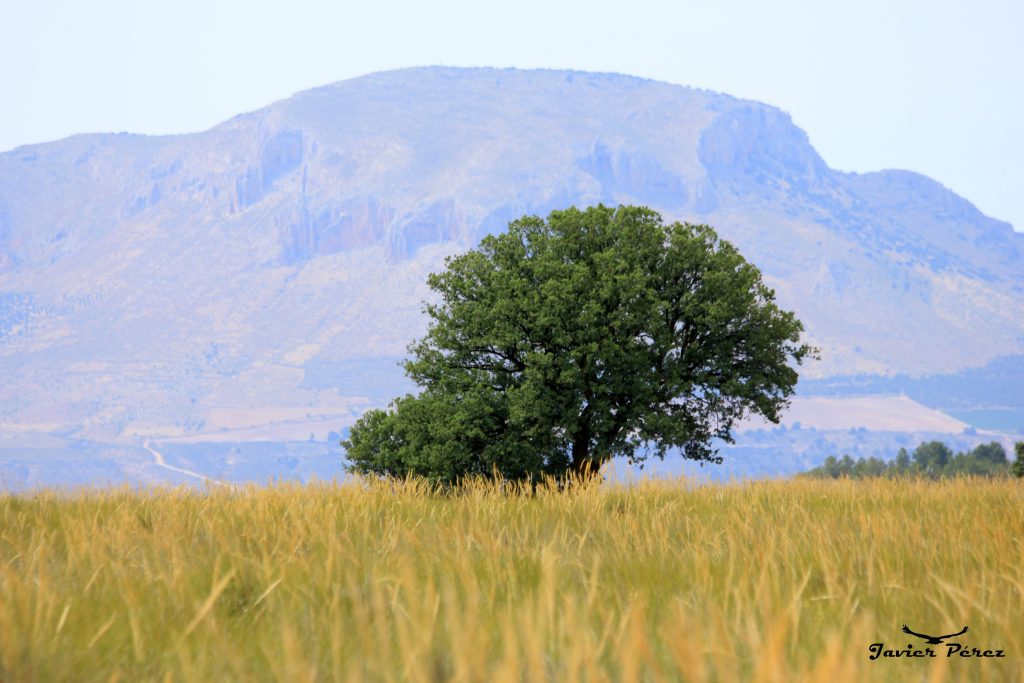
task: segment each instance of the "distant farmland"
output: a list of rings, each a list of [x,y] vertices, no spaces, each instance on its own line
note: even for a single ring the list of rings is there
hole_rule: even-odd
[[[536,681],[971,681],[1023,680],[1024,665],[1024,488],[1018,480],[962,481],[779,481],[697,486],[682,480],[528,493],[475,484],[448,496],[417,482],[255,487],[209,491],[120,489],[0,496],[0,680]],[[924,635],[970,631],[948,642],[1004,652],[1004,658],[946,657],[947,648],[900,632],[903,624]],[[874,642],[890,649],[933,647],[938,657],[868,659]]]

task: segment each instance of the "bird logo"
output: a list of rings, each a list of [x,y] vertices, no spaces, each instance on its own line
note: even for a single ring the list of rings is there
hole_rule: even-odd
[[[905,633],[924,639],[927,644],[934,645],[942,644],[944,640],[962,635],[968,631],[968,627],[966,626],[959,632],[951,634],[939,636],[934,636],[918,633],[911,630],[908,626],[904,624],[901,630]]]

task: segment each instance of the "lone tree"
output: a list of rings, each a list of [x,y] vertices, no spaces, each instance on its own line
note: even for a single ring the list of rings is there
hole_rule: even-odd
[[[686,459],[721,462],[710,442],[716,437],[729,442],[736,422],[752,412],[776,423],[798,380],[795,366],[816,351],[801,340],[802,325],[792,313],[779,309],[758,270],[706,225],[664,224],[658,213],[642,207],[600,207],[552,212],[548,218],[525,217],[510,223],[507,233],[486,237],[476,250],[448,259],[446,270],[427,279],[440,301],[425,308],[431,320],[426,337],[412,344],[404,367],[423,392],[397,399],[389,411],[372,410],[363,415],[344,442],[352,471],[388,475],[418,474],[449,482],[468,475],[532,478],[542,474],[592,476],[610,457],[625,456],[635,463],[678,446]]]
[[[1014,447],[1016,459],[1011,465],[1011,474],[1016,477],[1020,478],[1024,478],[1024,441],[1020,442],[1016,442]]]

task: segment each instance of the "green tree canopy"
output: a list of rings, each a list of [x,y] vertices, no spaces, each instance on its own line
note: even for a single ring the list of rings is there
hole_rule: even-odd
[[[981,461],[995,465],[1006,465],[1009,461],[1005,449],[1001,443],[994,441],[987,444],[978,445],[971,453],[974,458]]]
[[[547,220],[528,216],[511,223],[507,232],[485,238],[478,248],[448,260],[446,271],[428,277],[439,302],[425,307],[431,321],[426,336],[412,345],[405,370],[424,391],[395,401],[390,411],[368,411],[352,429],[345,446],[353,471],[397,475],[413,473],[449,480],[468,474],[498,474],[515,478],[574,471],[587,476],[608,459],[622,455],[636,462],[678,446],[687,459],[719,461],[710,441],[715,437],[729,441],[736,422],[752,412],[776,423],[797,382],[796,366],[815,350],[801,340],[802,326],[792,313],[780,309],[758,270],[708,226],[676,223],[666,226],[658,214],[643,207],[596,208],[552,212]]]
[[[1016,458],[1011,466],[1011,471],[1014,476],[1024,478],[1024,441],[1020,442],[1016,442],[1014,446],[1015,454]]]
[[[976,446],[972,451],[953,454],[948,446],[937,440],[920,444],[914,451],[913,460],[905,448],[900,448],[894,460],[890,462],[871,457],[854,461],[848,455],[839,460],[829,455],[822,465],[807,471],[803,475],[819,478],[835,478],[844,477],[859,478],[909,476],[930,478],[935,479],[960,476],[991,477],[1003,477],[1009,473],[1016,474],[1016,470],[1009,464],[1004,446],[996,441]],[[1024,443],[1017,443],[1016,448],[1019,453],[1024,453]],[[1024,476],[1024,466],[1021,471],[1017,476]]]
[[[901,447],[898,452],[894,462],[895,468],[899,471],[908,471],[911,465],[911,459],[906,449]]]
[[[913,453],[913,457],[914,463],[922,472],[930,474],[939,474],[950,461],[953,457],[953,453],[947,445],[939,441],[932,441],[919,444]]]

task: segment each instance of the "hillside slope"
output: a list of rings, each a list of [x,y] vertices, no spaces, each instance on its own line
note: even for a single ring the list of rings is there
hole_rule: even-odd
[[[773,107],[698,90],[622,76],[556,71],[426,68],[376,74],[308,91],[196,134],[176,136],[84,135],[0,154],[0,376],[0,432],[48,430],[100,440],[134,434],[185,434],[213,430],[226,409],[265,410],[270,417],[309,412],[342,422],[404,388],[394,360],[421,330],[425,274],[442,267],[444,256],[470,247],[517,216],[573,205],[638,202],[660,210],[667,218],[710,223],[762,269],[784,305],[796,310],[824,355],[808,375],[950,372],[1024,350],[1024,238],[932,180],[904,171],[849,175],[829,169],[787,115]]]

